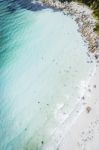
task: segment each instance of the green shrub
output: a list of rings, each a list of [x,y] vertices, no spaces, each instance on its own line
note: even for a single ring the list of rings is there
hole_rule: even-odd
[[[99,35],[99,23],[97,23],[95,29],[94,27],[94,31],[96,31]]]

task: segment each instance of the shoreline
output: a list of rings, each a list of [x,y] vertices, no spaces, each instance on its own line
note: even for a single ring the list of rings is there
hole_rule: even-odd
[[[88,8],[88,6],[74,2],[68,3],[66,2],[62,4],[61,2],[52,0],[48,0],[50,1],[44,1],[43,3],[58,9],[60,9],[63,11],[64,15],[70,15],[76,18],[75,19],[75,20],[78,25],[79,30],[78,30],[81,34],[83,38],[85,43],[87,43],[88,47],[88,54],[90,58],[90,53],[94,55],[94,57],[96,65],[93,71],[89,77],[89,79],[87,87],[85,87],[85,92],[84,90],[83,98],[80,98],[80,99],[77,106],[71,113],[64,123],[61,125],[62,131],[60,131],[60,127],[55,133],[55,135],[47,145],[43,147],[44,149],[45,150],[53,150],[57,148],[57,150],[66,150],[66,148],[69,150],[98,150],[99,148],[98,140],[99,138],[99,127],[99,114],[98,116],[99,108],[99,96],[98,92],[99,86],[99,78],[98,80],[99,72],[99,37],[97,33],[94,30],[96,22],[95,18],[92,15],[92,10]],[[55,137],[60,137],[60,139],[56,140]],[[64,134],[64,135],[62,139],[61,135]],[[50,145],[53,145],[54,143],[55,147]]]
[[[94,30],[97,20],[94,18],[92,14],[93,10],[92,10],[87,6],[84,4],[83,4],[76,2],[66,2],[62,3],[58,1],[54,0],[41,0],[43,4],[44,4],[53,8],[58,9],[62,11],[63,11],[64,15],[70,15],[76,18],[75,19],[75,20],[78,25],[78,30],[81,34],[84,39],[84,41],[88,44],[88,48],[89,52],[94,53],[95,53],[95,56],[96,54],[98,58],[99,56],[99,37],[98,35]]]

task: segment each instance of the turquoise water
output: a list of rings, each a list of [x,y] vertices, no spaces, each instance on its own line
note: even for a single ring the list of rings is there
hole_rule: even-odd
[[[89,74],[93,68],[93,64],[85,62],[89,60],[87,54],[86,56],[87,48],[78,30],[78,26],[72,17],[64,15],[59,11],[55,11],[55,12],[51,9],[44,9],[36,11],[32,11],[19,7],[14,11],[9,11],[7,7],[8,3],[3,1],[0,6],[0,73],[0,150],[39,150],[43,149],[43,146],[47,144],[54,135],[55,131],[57,130],[57,126],[61,125],[68,116],[68,115],[75,107],[78,101],[77,100],[81,94],[81,89],[82,83],[85,83],[89,79]]]

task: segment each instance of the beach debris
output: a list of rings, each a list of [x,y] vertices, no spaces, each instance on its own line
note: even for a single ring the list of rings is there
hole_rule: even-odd
[[[87,105],[86,110],[88,114],[91,110],[91,107],[89,106],[88,107]]]
[[[97,60],[99,56],[96,54],[95,53],[95,57]]]

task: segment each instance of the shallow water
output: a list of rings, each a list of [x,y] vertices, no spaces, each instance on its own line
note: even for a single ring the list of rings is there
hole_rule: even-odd
[[[85,62],[90,59],[86,56],[87,48],[78,30],[78,27],[74,19],[70,16],[63,15],[63,13],[59,11],[54,11],[51,9],[45,9],[33,11],[23,8],[18,4],[15,10],[8,9],[9,4],[5,1],[0,3],[0,34],[0,100],[0,150],[39,150],[43,149],[43,145],[46,145],[54,135],[55,131],[57,130],[57,126],[61,125],[68,116],[70,112],[74,109],[76,104],[78,103],[78,99],[81,95],[82,89],[82,83],[86,83],[89,77],[90,72],[93,70],[94,64]]]

